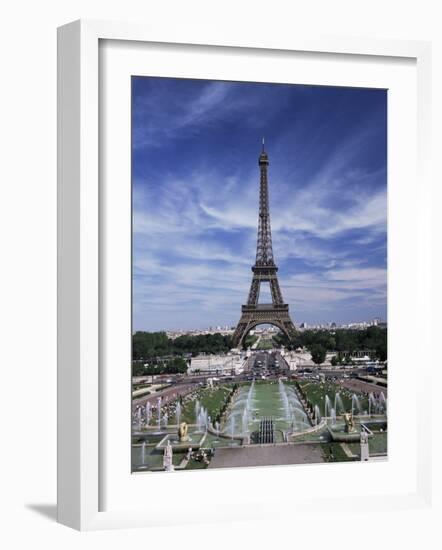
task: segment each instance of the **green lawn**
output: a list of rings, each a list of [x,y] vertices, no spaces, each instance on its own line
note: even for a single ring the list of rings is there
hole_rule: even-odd
[[[336,462],[359,460],[360,454],[360,444],[356,442],[346,444],[351,453],[357,456],[354,458],[348,457],[345,453],[340,443],[327,443],[322,445],[324,455],[327,461]],[[370,454],[383,454],[387,455],[387,432],[375,433],[369,440],[369,450]]]
[[[232,386],[220,386],[222,387],[208,388],[203,388],[197,392],[196,397],[200,402],[201,406],[207,409],[209,416],[213,419],[215,419],[225,401],[232,390]],[[182,420],[190,424],[195,424],[195,400],[184,402],[183,409]]]
[[[387,432],[380,433],[375,433],[369,440],[369,449],[370,453],[377,454],[387,454]]]
[[[326,461],[333,462],[343,462],[357,460],[354,458],[348,457],[342,448],[340,443],[329,443],[327,444],[322,444],[322,448]]]
[[[245,347],[250,347],[257,341],[258,337],[257,335],[248,335],[246,338],[245,343]]]
[[[310,381],[303,380],[298,382],[299,384],[306,394],[311,403],[319,406],[321,414],[324,415],[325,409],[325,398],[327,394],[331,401],[331,406],[334,407],[334,402],[336,393],[339,392],[345,409],[347,411],[351,411],[352,399],[353,392],[339,385],[330,382]],[[358,397],[362,411],[368,410],[368,399],[360,394],[356,394]]]
[[[261,339],[256,349],[261,350],[265,350],[272,349],[274,346],[274,344],[272,340],[265,340]]]

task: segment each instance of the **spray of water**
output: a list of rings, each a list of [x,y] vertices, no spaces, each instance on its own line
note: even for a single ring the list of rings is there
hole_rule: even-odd
[[[355,394],[352,395],[352,398],[351,411],[354,415],[356,410],[359,415],[361,411],[361,408],[358,396]]]
[[[162,400],[160,395],[157,400],[157,413],[158,429],[161,429],[161,402]]]
[[[315,424],[316,425],[318,425],[321,419],[321,415],[320,410],[318,405],[316,404],[314,408]]]
[[[178,401],[176,405],[176,409],[175,413],[176,417],[176,422],[178,426],[180,424],[181,416],[182,412],[181,403]]]
[[[336,412],[337,415],[342,414],[346,411],[345,410],[342,399],[339,392],[338,391],[335,395],[334,408]]]
[[[325,396],[324,415],[325,417],[329,417],[330,416],[331,408],[331,401],[328,395]]]

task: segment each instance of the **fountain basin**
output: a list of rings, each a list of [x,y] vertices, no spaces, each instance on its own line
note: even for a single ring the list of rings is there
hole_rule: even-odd
[[[155,449],[164,449],[169,441],[173,450],[186,450],[190,447],[195,450],[200,448],[203,444],[206,438],[207,432],[201,433],[193,432],[188,434],[190,435],[186,441],[180,441],[178,434],[168,434],[163,437],[160,442],[156,445]]]
[[[346,432],[345,429],[346,429],[345,424],[339,424],[332,427],[327,425],[328,431],[333,442],[359,442],[361,437],[361,428],[364,428],[370,439],[373,435],[373,432],[369,429],[367,425],[361,423],[354,431],[350,432]]]
[[[254,444],[253,434],[258,431],[262,418],[271,418],[274,424],[275,432],[275,443],[281,443],[286,442],[293,432],[302,432],[311,427],[311,423],[308,418],[303,405],[295,387],[290,384],[285,384],[281,381],[277,382],[273,381],[269,382],[254,381],[249,385],[245,384],[241,386],[233,399],[225,417],[219,436],[228,439],[241,441],[245,444]]]

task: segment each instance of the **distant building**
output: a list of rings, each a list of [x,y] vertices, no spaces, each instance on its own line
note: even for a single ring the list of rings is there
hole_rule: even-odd
[[[299,362],[298,358],[295,357],[291,355],[289,355],[284,358],[289,366],[290,371],[296,371],[298,367]]]
[[[290,371],[295,371],[299,368],[312,365],[311,357],[310,353],[302,349],[303,348],[299,348],[295,351],[286,351],[284,355],[284,359],[287,363],[289,365]]]
[[[235,353],[236,354],[218,355],[200,355],[191,359],[190,365],[188,369],[188,374],[196,374],[194,373],[220,375],[240,374],[243,372],[245,364],[248,358],[245,354]]]
[[[351,360],[358,363],[368,362],[373,360],[376,356],[376,351],[371,349],[369,350],[355,350],[351,352],[349,351],[338,351],[338,355],[341,360]]]

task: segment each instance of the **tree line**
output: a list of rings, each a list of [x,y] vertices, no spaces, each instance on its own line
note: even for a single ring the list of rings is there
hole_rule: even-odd
[[[195,356],[201,353],[221,353],[229,351],[232,346],[232,341],[231,336],[225,336],[219,333],[212,334],[192,335],[183,335],[173,339],[169,338],[165,332],[150,332],[138,331],[133,334],[132,343],[132,357],[134,361],[141,360],[147,360],[160,357],[188,354]]]
[[[273,337],[276,344],[285,346],[289,349],[306,348],[312,353],[312,359],[319,364],[325,360],[325,355],[326,351],[335,352],[349,352],[350,356],[355,350],[370,350],[374,352],[376,358],[384,362],[387,358],[387,329],[375,326],[371,326],[361,330],[351,329],[319,330],[306,330],[298,333],[290,343],[283,333],[279,333]],[[340,360],[336,358],[336,363]]]
[[[134,361],[132,365],[132,375],[135,376],[158,375],[163,374],[186,374],[188,366],[186,360],[181,357],[174,357],[170,359],[162,359],[160,360],[156,359],[146,363],[142,360]]]
[[[144,374],[179,373],[186,371],[186,361],[172,361],[185,355],[195,356],[201,353],[215,354],[228,352],[232,347],[232,336],[219,334],[183,335],[173,339],[169,338],[165,332],[150,332],[138,331],[132,337],[132,357],[134,362],[141,361],[149,366],[145,367],[134,365],[134,371],[140,371]],[[306,348],[311,352],[313,361],[318,364],[324,362],[326,352],[347,352],[351,355],[356,350],[371,350],[377,359],[384,362],[387,358],[387,328],[372,326],[362,330],[350,329],[320,330],[311,330],[299,331],[290,343],[283,333],[279,333],[272,338],[277,346],[283,345],[289,349]],[[337,358],[332,360],[334,364],[338,364],[343,356],[338,354]],[[253,339],[245,342],[250,345]]]

